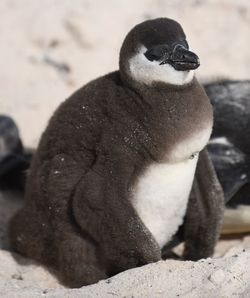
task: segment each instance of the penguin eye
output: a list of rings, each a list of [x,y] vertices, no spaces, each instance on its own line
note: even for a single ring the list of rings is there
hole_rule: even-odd
[[[153,47],[151,49],[147,50],[144,54],[147,59],[152,62],[152,61],[156,61],[159,60],[168,53],[169,50],[167,46],[165,45],[161,45]]]

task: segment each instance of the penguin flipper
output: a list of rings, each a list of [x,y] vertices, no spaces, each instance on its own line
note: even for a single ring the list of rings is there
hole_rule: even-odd
[[[184,257],[185,259],[196,260],[208,257],[212,255],[214,250],[214,247],[219,236],[223,218],[224,206],[224,197],[223,192],[218,180],[217,176],[206,149],[204,149],[200,154],[195,175],[192,192],[191,192],[188,204],[184,226],[184,234],[185,242]]]
[[[158,261],[161,259],[161,251],[159,246],[155,240],[139,218],[129,199],[127,186],[132,172],[134,168],[128,161],[118,157],[108,158],[104,161],[96,163],[79,184],[73,199],[73,210],[76,221],[83,231],[87,231],[98,242],[101,251],[102,261],[105,265],[108,275],[112,276],[117,273],[131,268]]]

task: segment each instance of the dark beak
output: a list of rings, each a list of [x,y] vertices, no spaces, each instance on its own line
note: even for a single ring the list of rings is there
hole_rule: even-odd
[[[165,64],[170,64],[175,69],[179,71],[186,71],[196,69],[200,66],[200,62],[198,56],[194,53],[185,48],[183,45],[177,44],[170,55],[160,63],[160,65]]]

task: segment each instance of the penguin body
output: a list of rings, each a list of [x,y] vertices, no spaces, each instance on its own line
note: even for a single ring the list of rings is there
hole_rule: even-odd
[[[23,191],[23,187],[25,178],[24,171],[29,167],[31,160],[32,156],[32,152],[25,152],[19,134],[18,129],[14,121],[9,117],[5,115],[0,115],[0,190],[12,189],[21,190]]]
[[[224,80],[203,84],[206,92],[210,98],[211,102],[214,107],[215,115],[214,128],[210,145],[212,154],[218,158],[215,161],[215,165],[218,166],[218,170],[226,195],[227,202],[229,201],[234,193],[229,189],[234,187],[237,183],[241,184],[241,182],[246,183],[249,179],[242,179],[241,176],[250,177],[249,173],[250,139],[250,81],[237,81]],[[226,181],[228,177],[228,182]]]
[[[77,91],[59,107],[51,119],[42,137],[37,151],[33,159],[26,187],[24,207],[12,219],[9,230],[11,242],[15,250],[55,269],[63,283],[72,287],[77,287],[93,283],[127,269],[157,261],[164,255],[164,247],[183,222],[185,242],[184,259],[197,259],[211,255],[219,233],[223,210],[223,196],[214,171],[205,149],[212,129],[212,108],[205,92],[190,72],[199,66],[198,56],[189,51],[184,32],[179,24],[169,19],[155,19],[140,24],[131,30],[124,41],[120,54],[120,69],[91,82]],[[150,78],[150,71],[145,81],[145,66],[150,69],[150,62],[157,67]],[[136,73],[132,63],[133,59],[144,62],[137,64]],[[166,68],[166,76],[162,75],[161,66]],[[140,49],[143,47],[147,49],[143,54]]]
[[[169,241],[183,222],[188,200],[192,185],[199,153],[206,145],[209,139],[212,128],[212,111],[209,101],[195,79],[193,83],[186,88],[177,91],[162,90],[159,92],[153,91],[156,97],[144,87],[140,94],[146,93],[145,98],[149,97],[156,103],[155,114],[150,116],[157,122],[149,124],[153,128],[152,135],[159,138],[158,144],[162,143],[162,147],[158,146],[158,157],[148,161],[140,175],[136,178],[136,182],[133,191],[133,198],[132,203],[143,222],[157,240],[158,244],[162,247]],[[153,108],[151,108],[151,113],[153,113]]]
[[[222,234],[235,234],[246,233],[250,231],[250,152],[250,80],[241,81],[223,80],[204,84],[205,89],[211,100],[215,113],[214,130],[208,148],[209,152],[225,194],[225,200],[227,204],[222,232]]]

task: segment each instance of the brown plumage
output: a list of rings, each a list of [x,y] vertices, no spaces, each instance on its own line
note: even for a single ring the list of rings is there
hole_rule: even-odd
[[[51,119],[46,130],[43,134],[37,151],[33,160],[26,186],[25,205],[12,220],[10,226],[10,239],[15,250],[55,269],[63,282],[73,288],[93,283],[127,269],[161,260],[161,249],[153,236],[139,217],[131,203],[132,198],[130,189],[151,162],[161,163],[169,161],[169,155],[180,141],[188,138],[207,125],[212,124],[212,110],[208,99],[196,79],[182,87],[156,82],[151,86],[147,86],[131,79],[127,63],[141,41],[147,46],[147,39],[153,38],[154,43],[181,33],[184,38],[184,34],[179,24],[167,19],[156,19],[137,26],[128,35],[121,50],[120,70],[107,75],[91,82],[77,91],[59,107]],[[184,228],[186,245],[185,256],[188,260],[211,256],[218,235],[221,222],[223,199],[221,189],[206,152],[200,154],[194,186],[194,190],[189,201]],[[149,34],[141,34],[146,30],[150,30]],[[154,34],[158,30],[160,35]]]

